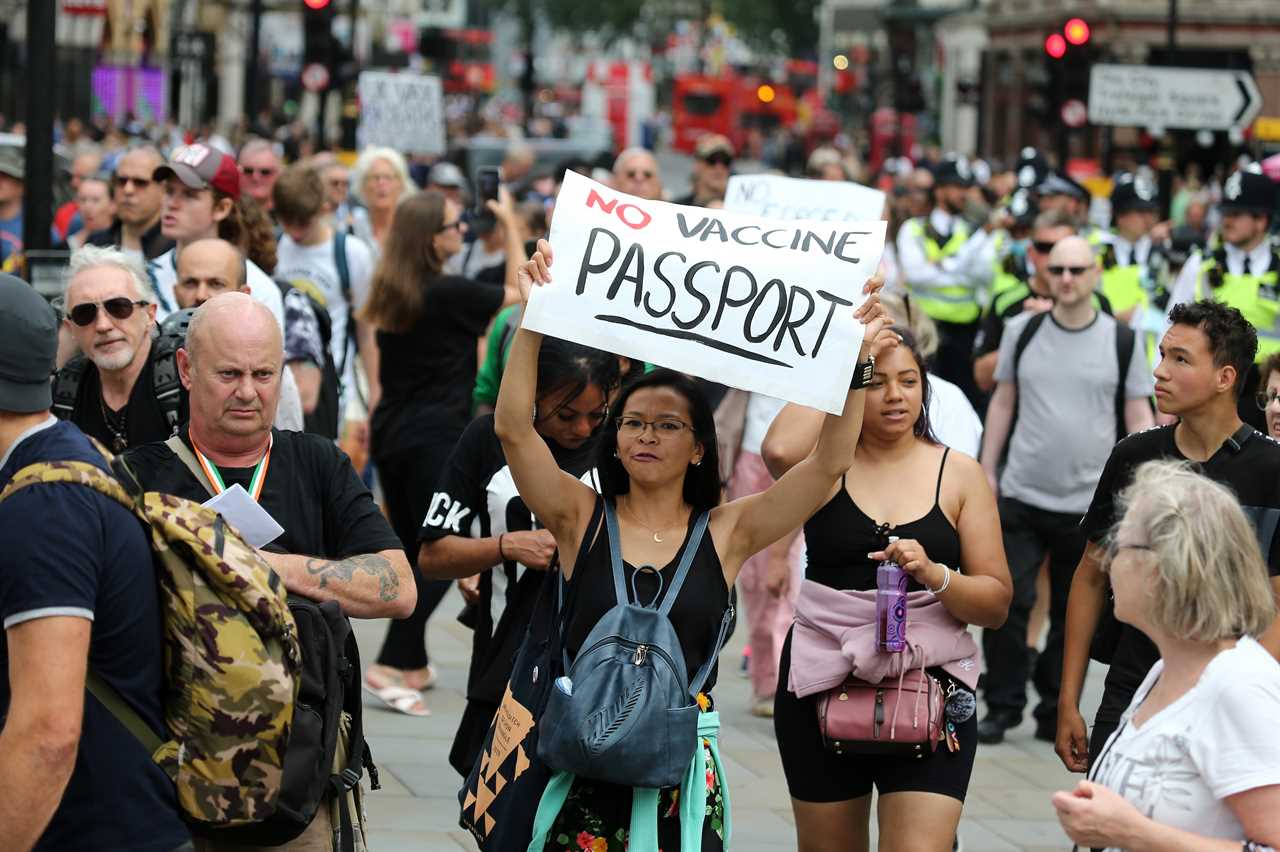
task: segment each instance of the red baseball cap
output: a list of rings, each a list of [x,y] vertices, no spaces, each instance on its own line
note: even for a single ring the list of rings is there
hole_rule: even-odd
[[[213,188],[237,201],[240,197],[240,173],[234,158],[227,154],[202,144],[193,144],[174,149],[170,154],[167,162],[156,169],[152,176],[154,180],[165,180],[171,175],[175,176],[185,185],[194,189]]]

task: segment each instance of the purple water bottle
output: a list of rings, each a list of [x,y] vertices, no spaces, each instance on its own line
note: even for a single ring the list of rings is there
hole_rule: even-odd
[[[908,575],[897,563],[887,560],[880,563],[877,568],[877,594],[876,598],[877,646],[879,650],[892,653],[903,652],[906,647],[906,622]],[[896,541],[898,537],[889,537],[889,543]]]

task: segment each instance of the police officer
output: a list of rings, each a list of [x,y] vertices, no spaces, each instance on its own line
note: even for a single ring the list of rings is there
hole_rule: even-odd
[[[1233,173],[1224,184],[1221,205],[1222,221],[1218,245],[1191,257],[1184,266],[1174,286],[1170,304],[1211,298],[1236,308],[1253,324],[1258,336],[1258,347],[1255,365],[1238,399],[1240,418],[1259,429],[1266,429],[1262,413],[1252,401],[1260,380],[1255,366],[1280,349],[1280,260],[1268,236],[1268,230],[1276,209],[1277,193],[1275,184],[1255,165]]]
[[[1101,236],[1102,291],[1110,301],[1117,317],[1126,323],[1149,303],[1159,299],[1165,265],[1162,248],[1151,236],[1158,217],[1159,202],[1156,188],[1144,177],[1125,174],[1118,178],[1111,196],[1112,212],[1112,228]]]
[[[935,368],[936,374],[960,386],[976,407],[981,403],[981,395],[974,383],[970,360],[981,314],[980,293],[990,282],[994,269],[993,219],[975,231],[960,216],[973,181],[972,171],[966,159],[949,154],[935,170],[934,207],[927,216],[911,219],[900,230],[897,241],[898,254],[903,279],[912,299],[937,325],[940,339]]]
[[[1016,168],[1016,175],[1018,187],[1022,189],[1035,190],[1047,177],[1050,170],[1046,159],[1038,150],[1031,146],[1026,146],[1020,152]]]

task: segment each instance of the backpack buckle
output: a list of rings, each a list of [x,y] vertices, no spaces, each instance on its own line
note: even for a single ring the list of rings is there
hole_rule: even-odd
[[[339,785],[343,792],[348,792],[357,786],[361,778],[361,773],[353,768],[348,767],[341,772],[337,777],[339,780]]]

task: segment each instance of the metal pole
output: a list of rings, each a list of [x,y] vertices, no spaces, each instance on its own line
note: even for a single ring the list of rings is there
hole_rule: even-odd
[[[251,0],[250,9],[250,36],[247,47],[248,51],[244,103],[245,113],[251,127],[256,119],[259,107],[260,48],[261,40],[261,27],[263,11],[263,0]]]
[[[39,95],[57,91],[55,49],[55,17],[58,4],[44,0],[33,0],[27,4],[26,119],[24,221],[23,250],[46,250],[50,248],[50,232],[52,224],[53,182],[53,135],[55,98]]]
[[[1176,160],[1176,149],[1173,131],[1166,129],[1157,154],[1158,184],[1162,215],[1162,219],[1166,220],[1170,217],[1174,171]],[[1178,0],[1169,0],[1167,27],[1167,52],[1165,65],[1176,66]]]

